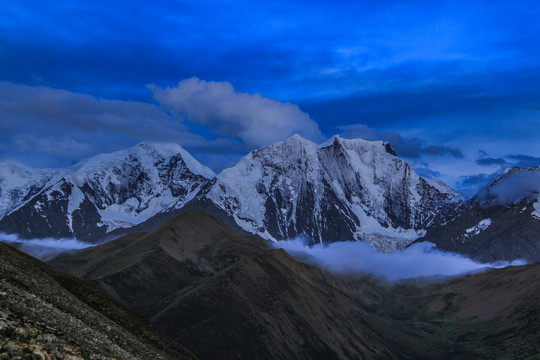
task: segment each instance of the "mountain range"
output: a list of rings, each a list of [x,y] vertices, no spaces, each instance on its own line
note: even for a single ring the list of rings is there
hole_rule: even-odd
[[[481,201],[490,188],[504,189],[513,179],[510,174],[526,170],[512,170],[497,178],[472,199],[464,200],[440,180],[422,178],[394,152],[390,144],[380,141],[348,140],[336,136],[319,146],[296,135],[288,139],[251,152],[236,164],[217,175],[194,159],[187,151],[175,144],[142,143],[130,149],[108,154],[101,154],[61,170],[32,169],[12,162],[0,163],[0,231],[24,238],[72,238],[97,243],[134,231],[148,231],[185,211],[200,209],[206,211],[236,230],[274,241],[303,237],[311,243],[355,240],[367,242],[379,251],[390,252],[406,247],[415,241],[431,241],[442,249],[460,252],[482,261],[509,260],[521,257],[533,262],[540,259],[540,243],[536,235],[540,224],[538,190],[528,191],[532,195],[501,203],[494,201]],[[530,168],[526,173],[539,174],[539,168]],[[540,184],[533,175],[529,182]]]
[[[178,145],[144,143],[120,152],[99,155],[62,170],[33,169],[10,162],[0,164],[0,231],[16,234],[21,238],[74,238],[101,245],[59,254],[48,262],[58,270],[0,243],[0,341],[11,349],[30,349],[58,354],[65,352],[91,358],[190,358],[213,359],[233,358],[266,359],[466,359],[529,359],[540,354],[539,279],[540,168],[511,168],[469,199],[463,199],[441,181],[421,177],[385,143],[335,137],[319,146],[297,136],[249,153],[234,166],[216,175]],[[347,240],[364,241],[381,252],[391,252],[416,242],[431,241],[444,250],[458,252],[485,262],[523,258],[536,264],[496,269],[451,279],[418,279],[389,284],[361,274],[337,275],[310,263],[310,258],[296,258],[273,246],[276,241],[303,236],[312,244]],[[28,334],[38,339],[30,345]]]

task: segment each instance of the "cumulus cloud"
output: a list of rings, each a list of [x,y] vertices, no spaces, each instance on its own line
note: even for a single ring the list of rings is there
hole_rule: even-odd
[[[263,97],[259,94],[237,93],[229,82],[204,81],[197,78],[191,78],[179,82],[177,86],[164,88],[154,85],[147,85],[153,93],[154,99],[170,112],[183,114],[189,122],[207,126],[216,134],[231,137],[238,137],[248,144],[254,146],[263,146],[286,138],[295,133],[315,141],[322,140],[320,131],[317,124],[310,118],[308,114],[300,110],[298,106],[290,103],[283,103],[273,99]]]
[[[391,131],[389,132],[380,132],[362,124],[357,124],[338,127],[342,132],[343,136],[351,138],[362,138],[366,140],[381,140],[389,142],[398,155],[398,156],[416,159],[423,155],[441,156],[448,155],[457,158],[463,158],[462,152],[456,148],[434,145],[426,145],[424,142],[417,138],[404,139],[399,133]]]
[[[16,247],[20,250],[25,252],[32,256],[42,259],[46,259],[65,251],[81,249],[96,245],[72,239],[65,238],[61,239],[46,238],[40,239],[19,239],[15,234],[10,234],[0,233],[0,241],[4,242]]]
[[[444,252],[436,249],[434,244],[426,242],[414,244],[408,248],[389,254],[378,253],[370,246],[363,242],[336,242],[325,245],[319,244],[309,247],[302,238],[276,243],[276,248],[282,248],[291,254],[336,273],[344,273],[371,274],[392,281],[410,278],[445,276],[455,276],[492,267],[503,267],[511,265],[522,265],[527,263],[523,260],[516,260],[512,262],[505,262],[485,264],[476,262],[464,256],[454,253]]]
[[[531,200],[535,200],[539,199],[540,191],[540,171],[523,171],[516,174],[511,172],[509,172],[496,182],[484,188],[479,194],[480,198],[485,206],[509,205],[524,199]]]

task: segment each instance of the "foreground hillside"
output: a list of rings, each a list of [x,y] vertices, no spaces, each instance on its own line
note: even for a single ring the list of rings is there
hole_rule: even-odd
[[[260,238],[238,234],[207,214],[197,211],[183,214],[151,232],[132,234],[97,247],[62,255],[52,260],[52,264],[93,284],[117,300],[148,318],[171,337],[181,342],[202,359],[240,358],[247,359],[341,359],[461,359],[526,358],[540,353],[540,298],[540,264],[490,271],[428,286],[402,284],[397,286],[383,285],[370,278],[357,276],[337,277],[318,268],[298,261],[282,250],[272,249]]]
[[[168,338],[143,318],[113,301],[83,281],[61,272],[23,253],[0,242],[0,359],[52,359],[108,359],[112,358],[139,359],[196,359],[189,352]]]

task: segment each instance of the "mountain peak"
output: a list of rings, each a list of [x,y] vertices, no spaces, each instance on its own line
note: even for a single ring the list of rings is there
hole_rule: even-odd
[[[145,142],[143,142],[135,146],[144,149],[148,151],[153,151],[163,156],[170,157],[175,155],[180,154],[186,165],[190,171],[197,175],[200,175],[210,180],[214,178],[216,175],[211,169],[203,165],[198,161],[188,152],[184,148],[178,144],[173,143]]]
[[[133,147],[109,153],[98,154],[92,157],[83,160],[67,169],[73,174],[82,175],[95,172],[107,167],[111,167],[125,162],[134,156],[142,163],[152,168],[157,159],[164,160],[179,155],[182,159],[187,167],[193,174],[202,176],[210,180],[215,177],[215,173],[209,168],[201,164],[188,152],[179,145],[175,143],[141,142]]]
[[[304,146],[315,146],[317,145],[313,142],[300,136],[299,134],[295,133],[295,134],[286,139],[282,141],[277,142],[269,146],[278,146],[282,144],[292,144],[290,143],[296,144],[300,144]]]
[[[333,145],[340,145],[349,148],[361,148],[365,151],[368,150],[384,149],[385,152],[390,154],[394,156],[397,156],[390,143],[378,140],[376,141],[372,141],[361,139],[362,138],[348,139],[344,138],[339,135],[334,135],[327,141],[319,145],[320,149],[321,148]]]
[[[325,143],[318,145],[297,135],[252,152],[233,167],[226,169],[218,176],[217,181],[205,196],[234,219],[237,225],[249,232],[270,240],[282,240],[303,234],[315,241],[360,240],[376,242],[382,237],[388,244],[388,249],[411,241],[434,216],[438,205],[451,197],[452,193],[438,186],[432,186],[416,174],[405,161],[399,159],[387,144],[382,141],[368,141],[360,139],[344,139],[337,135]]]

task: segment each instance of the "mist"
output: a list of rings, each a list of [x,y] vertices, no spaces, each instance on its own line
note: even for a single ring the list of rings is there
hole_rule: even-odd
[[[325,245],[317,244],[310,247],[303,237],[276,243],[274,247],[283,249],[293,256],[298,257],[309,263],[317,265],[328,271],[340,274],[368,274],[383,278],[391,282],[412,278],[427,277],[450,277],[483,270],[490,268],[499,268],[509,266],[524,265],[527,261],[519,259],[511,262],[480,263],[462,255],[443,251],[436,249],[435,244],[427,242],[413,244],[409,247],[390,254],[379,253],[366,243],[358,241],[336,242]]]
[[[6,234],[0,232],[0,242],[7,243],[28,254],[39,259],[45,259],[50,258],[64,251],[75,250],[81,249],[97,245],[84,242],[73,239],[66,238],[56,239],[52,238],[32,239],[19,239],[15,234]]]
[[[536,170],[537,171],[525,171],[514,174],[509,173],[503,176],[500,181],[484,189],[479,194],[480,198],[484,204],[489,206],[500,205],[506,206],[518,201],[525,199],[532,201],[539,199],[540,189],[540,171]]]

